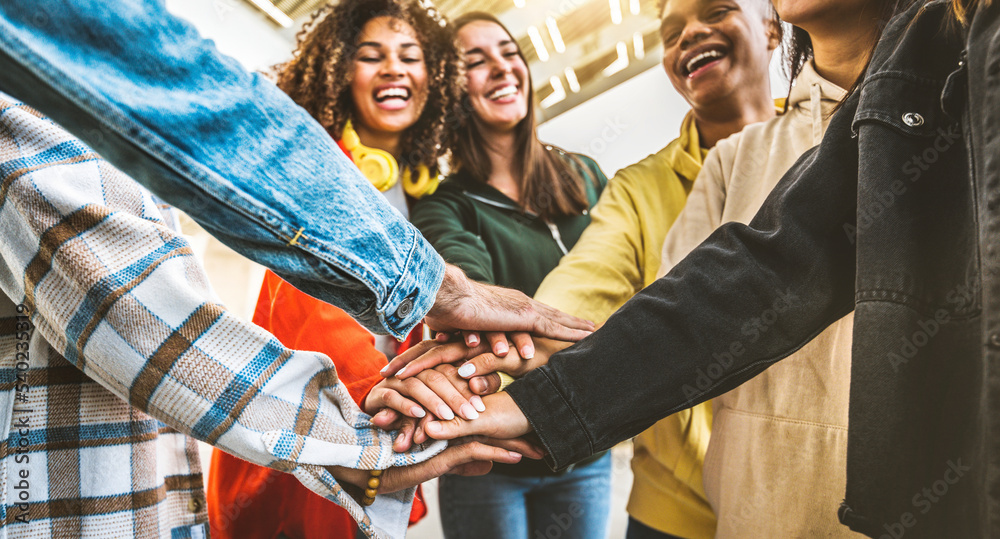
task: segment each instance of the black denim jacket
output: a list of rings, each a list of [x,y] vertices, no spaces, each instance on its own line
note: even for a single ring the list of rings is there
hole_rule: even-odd
[[[855,309],[846,497],[839,517],[853,529],[873,537],[986,537],[1000,534],[1000,442],[1000,357],[1000,278],[999,112],[995,5],[977,15],[971,34],[988,36],[966,63],[964,30],[951,21],[946,1],[937,0],[915,7],[891,22],[877,48],[864,83],[834,116],[822,144],[805,154],[781,180],[750,225],[725,224],[662,279],[648,287],[608,320],[604,328],[508,388],[550,453],[550,463],[558,468],[637,434],[665,416],[728,391],[800,348],[835,320]]]

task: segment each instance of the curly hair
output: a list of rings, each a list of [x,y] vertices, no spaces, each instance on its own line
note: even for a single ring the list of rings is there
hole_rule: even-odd
[[[399,162],[402,167],[423,164],[434,170],[445,151],[445,115],[454,105],[461,93],[461,69],[451,30],[443,17],[424,0],[343,0],[327,5],[314,12],[297,36],[298,44],[291,60],[278,68],[276,85],[299,105],[306,109],[335,139],[339,139],[354,107],[350,86],[353,78],[353,63],[360,34],[365,24],[373,18],[387,16],[407,23],[414,28],[422,49],[428,76],[428,96],[423,110],[416,123],[406,130],[400,140]]]

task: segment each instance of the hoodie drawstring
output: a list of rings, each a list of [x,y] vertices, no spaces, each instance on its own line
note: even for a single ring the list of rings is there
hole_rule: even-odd
[[[823,135],[823,120],[821,83],[813,83],[810,88],[810,106],[812,114],[812,122],[813,144],[816,145],[822,141]]]

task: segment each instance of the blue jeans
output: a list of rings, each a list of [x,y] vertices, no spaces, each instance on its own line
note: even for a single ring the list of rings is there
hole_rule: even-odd
[[[610,452],[598,460],[558,476],[536,477],[513,477],[495,473],[472,477],[445,475],[439,479],[439,499],[443,529],[446,539],[602,539],[607,536],[609,521],[611,490],[611,456]]]
[[[168,13],[161,0],[36,0],[0,2],[0,90],[42,111],[161,198],[189,214],[210,233],[246,257],[272,269],[305,292],[344,309],[371,330],[404,338],[431,307],[444,272],[444,262],[419,233],[366,181],[320,125],[272,84],[246,71],[199,36],[192,26]]]

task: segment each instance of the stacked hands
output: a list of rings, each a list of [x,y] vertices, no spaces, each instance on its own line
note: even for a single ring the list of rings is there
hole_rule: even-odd
[[[429,439],[450,440],[449,447],[438,455],[420,464],[387,470],[382,479],[381,492],[386,493],[404,489],[443,474],[480,475],[490,472],[493,462],[516,463],[524,456],[538,460],[544,456],[543,450],[525,438],[532,429],[512,399],[505,393],[498,393],[501,385],[500,371],[516,378],[546,363],[551,355],[590,334],[595,325],[540,304],[517,291],[470,282],[457,268],[449,267],[435,305],[425,318],[429,328],[440,332],[435,339],[422,342],[393,359],[380,373],[386,378],[373,388],[363,402],[363,410],[372,416],[372,423],[383,430],[399,430],[393,445],[395,451],[402,452]],[[368,471],[333,467],[334,475],[356,486],[368,480]],[[487,327],[504,327],[510,332],[478,332]]]

